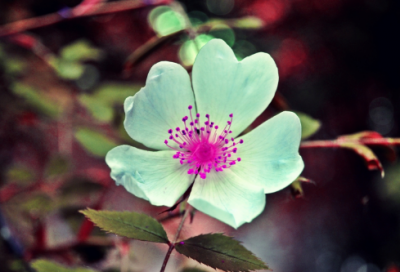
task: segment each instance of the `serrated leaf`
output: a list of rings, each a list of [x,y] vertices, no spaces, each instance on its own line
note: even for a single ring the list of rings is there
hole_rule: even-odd
[[[96,156],[103,157],[107,154],[107,152],[113,148],[118,145],[115,141],[103,135],[96,131],[86,128],[78,128],[74,135],[77,140],[87,151]]]
[[[138,240],[161,243],[169,243],[165,230],[159,222],[153,218],[147,215],[134,212],[99,211],[88,209],[86,210],[80,211],[94,223],[103,230],[114,233],[118,235]]]
[[[25,99],[27,103],[34,107],[42,113],[47,115],[50,117],[56,117],[61,111],[59,106],[39,91],[32,87],[24,84],[18,83],[14,83],[11,87],[12,91],[17,95]]]
[[[102,51],[92,46],[88,41],[84,40],[79,40],[77,41],[64,47],[61,51],[61,58],[72,62],[76,62],[90,60],[97,60],[101,58],[102,56]]]
[[[382,179],[384,176],[384,170],[379,160],[376,155],[375,155],[371,149],[364,145],[355,143],[347,142],[341,142],[340,145],[341,147],[351,149],[361,156],[363,158],[366,163],[369,170],[379,170],[381,173]]]
[[[306,114],[299,112],[295,112],[299,118],[301,123],[302,131],[301,139],[302,138],[303,139],[307,138],[311,136],[317,132],[321,125],[320,121],[317,120]]]
[[[190,238],[186,240],[179,242],[175,245],[175,249],[180,253],[199,262],[209,266],[215,269],[220,269],[225,271],[240,272],[247,272],[259,269],[268,269],[265,263],[259,259],[251,252],[241,245],[239,241],[233,239],[232,237],[226,236],[220,233],[214,234],[205,234]]]
[[[31,265],[37,272],[95,272],[95,270],[83,268],[68,268],[61,265],[55,262],[47,260],[41,259],[32,262]]]

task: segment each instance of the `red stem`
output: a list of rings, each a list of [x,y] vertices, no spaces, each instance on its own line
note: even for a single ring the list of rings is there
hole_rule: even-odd
[[[340,147],[342,143],[346,142],[347,143],[353,143],[366,145],[383,146],[393,146],[400,145],[400,139],[398,138],[362,138],[357,140],[347,139],[341,139],[339,138],[335,140],[323,140],[309,141],[305,141],[301,143],[300,148],[331,148]]]
[[[175,247],[175,243],[176,243],[178,239],[184,223],[191,210],[191,208],[188,203],[187,205],[186,203],[187,207],[179,225],[173,241],[168,245],[170,245],[164,260],[161,268],[160,272],[164,272],[167,264],[169,260],[171,254]]]
[[[27,31],[33,29],[54,24],[67,19],[90,16],[107,14],[124,11],[149,6],[141,1],[117,1],[119,2],[102,3],[95,5],[89,10],[83,14],[74,15],[73,12],[74,9],[71,9],[72,13],[70,17],[66,18],[63,17],[57,12],[42,16],[31,18],[25,19],[7,24],[0,27],[0,36],[6,36],[15,34]],[[152,5],[168,4],[173,0],[157,0]]]

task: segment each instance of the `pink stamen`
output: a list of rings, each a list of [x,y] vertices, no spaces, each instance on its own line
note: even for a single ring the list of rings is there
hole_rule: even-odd
[[[180,164],[189,164],[190,168],[187,172],[189,174],[198,174],[200,178],[205,179],[207,174],[214,168],[216,172],[220,172],[234,165],[242,160],[241,157],[233,158],[237,152],[236,144],[233,138],[227,138],[228,134],[233,133],[230,129],[233,121],[233,114],[228,115],[230,118],[221,133],[218,133],[219,126],[211,122],[209,113],[205,115],[207,121],[204,122],[204,127],[201,126],[199,113],[196,114],[194,120],[192,113],[192,108],[191,104],[188,108],[190,117],[189,128],[186,122],[189,118],[188,116],[183,117],[184,128],[175,127],[175,136],[173,128],[168,130],[170,140],[174,141],[179,147],[179,149],[173,147],[168,144],[168,139],[163,142],[170,148],[177,151],[173,156],[174,159],[178,159]],[[241,140],[237,143],[242,144],[244,140]]]

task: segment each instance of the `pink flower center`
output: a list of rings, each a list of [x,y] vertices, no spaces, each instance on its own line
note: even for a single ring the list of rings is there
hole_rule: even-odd
[[[199,174],[201,178],[205,179],[207,174],[213,169],[218,172],[231,167],[242,160],[240,157],[232,158],[237,151],[237,144],[243,144],[243,139],[236,143],[234,139],[227,137],[233,132],[230,130],[233,120],[233,114],[228,115],[230,118],[223,130],[219,131],[219,126],[211,122],[209,114],[205,114],[206,120],[203,127],[200,124],[200,114],[196,113],[196,119],[192,115],[192,106],[189,106],[190,118],[190,123],[188,116],[183,117],[184,128],[178,128],[168,130],[170,140],[174,141],[180,148],[171,147],[168,143],[168,139],[163,142],[170,148],[177,151],[173,156],[174,159],[178,159],[181,164],[187,163],[191,166],[187,174]]]

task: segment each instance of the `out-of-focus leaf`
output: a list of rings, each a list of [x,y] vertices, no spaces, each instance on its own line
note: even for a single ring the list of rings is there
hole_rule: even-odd
[[[50,117],[54,117],[58,116],[61,111],[60,107],[46,96],[37,90],[30,86],[24,84],[18,83],[14,83],[11,87],[12,91],[17,95],[25,99],[25,101],[38,110],[44,114],[48,115]]]
[[[96,131],[84,127],[82,128],[78,128],[74,135],[77,140],[87,151],[96,156],[103,157],[105,156],[107,152],[113,148],[118,145],[115,141],[111,139]]]
[[[138,85],[131,84],[111,83],[106,83],[102,85],[97,89],[96,88],[95,94],[96,98],[100,99],[103,103],[114,104],[118,103],[119,104],[123,104],[123,103],[128,96],[132,96],[138,92],[142,86]]]
[[[150,24],[156,33],[160,36],[166,36],[181,30],[185,28],[185,20],[182,15],[177,12],[173,10],[168,6],[160,6],[155,8],[150,12],[149,16],[149,20]]]
[[[61,175],[67,173],[70,168],[70,163],[67,158],[60,156],[56,156],[52,157],[46,166],[45,173],[46,176],[49,177]]]
[[[3,61],[6,75],[7,74],[13,75],[17,75],[21,73],[25,70],[26,66],[26,64],[23,60],[16,58],[5,58]]]
[[[77,41],[64,47],[61,51],[61,58],[64,60],[72,62],[77,62],[89,60],[99,60],[102,56],[103,55],[102,51],[92,46],[88,41],[84,40],[79,40]]]
[[[317,120],[306,114],[299,112],[295,112],[299,118],[301,123],[302,131],[302,140],[311,136],[315,133],[317,132],[321,125],[320,121]]]
[[[53,67],[56,71],[59,77],[69,80],[75,80],[81,77],[84,72],[85,66],[81,63],[73,61],[66,60],[59,58],[54,58],[49,61],[49,62]]]
[[[30,195],[20,204],[22,209],[28,212],[32,213],[36,213],[44,215],[51,211],[52,211],[56,208],[54,204],[54,201],[47,195],[43,193],[36,193],[32,195]]]
[[[83,206],[92,205],[98,198],[101,191],[104,187],[101,184],[93,182],[88,179],[80,177],[74,177],[68,180],[60,189],[59,206],[64,207],[79,206]]]
[[[264,22],[260,19],[256,17],[252,16],[247,16],[249,17],[240,18],[233,21],[233,27],[237,28],[246,29],[258,29],[263,27],[264,26]]]
[[[6,178],[8,182],[15,182],[19,184],[25,185],[33,181],[35,174],[30,170],[25,167],[18,166],[14,166],[10,168],[9,168],[6,173]]]
[[[383,195],[383,197],[391,199],[392,201],[398,205],[400,205],[400,163],[395,163],[397,164],[391,165],[389,166],[386,172],[386,174],[384,178],[384,182],[383,182],[378,185],[382,186],[382,190],[378,190],[385,195]]]
[[[98,99],[94,96],[92,96],[85,94],[83,94],[78,97],[80,103],[90,112],[93,117],[99,121],[104,122],[109,122],[112,120],[113,116],[113,108],[109,105]]]
[[[213,36],[204,34],[202,34],[197,36],[194,40],[188,40],[182,44],[182,45],[179,51],[179,57],[183,65],[188,66],[192,66],[197,55],[200,49],[208,42],[214,38]]]
[[[215,38],[221,39],[225,41],[229,46],[232,46],[235,42],[235,34],[234,32],[228,25],[224,24],[221,23],[211,28],[211,29],[208,34]]]
[[[55,262],[47,260],[41,259],[32,262],[31,266],[38,272],[95,272],[95,270],[83,268],[71,268],[65,267]]]
[[[87,210],[80,211],[100,228],[106,231],[130,238],[145,241],[161,243],[169,243],[166,233],[161,224],[156,220],[148,215],[131,212],[102,211],[96,211],[88,208]]]
[[[180,253],[201,263],[203,263],[215,269],[220,269],[226,271],[240,272],[241,271],[246,272],[259,269],[268,269],[265,263],[259,259],[251,252],[241,245],[240,242],[232,238],[219,233],[215,234],[205,234],[190,238],[186,240],[179,242],[175,245],[176,250]]]
[[[364,145],[355,143],[347,142],[340,142],[340,146],[344,148],[352,149],[354,151],[362,157],[366,163],[369,170],[378,170],[381,172],[381,176],[384,177],[384,170],[379,160],[376,156],[371,149]]]
[[[101,86],[96,90],[91,95],[85,94],[80,95],[78,99],[81,104],[86,107],[93,117],[102,122],[110,122],[113,118],[114,114],[113,110],[113,106],[116,105],[122,106],[124,101],[128,96],[132,96],[140,90],[140,86],[136,85],[129,84],[107,83]]]

